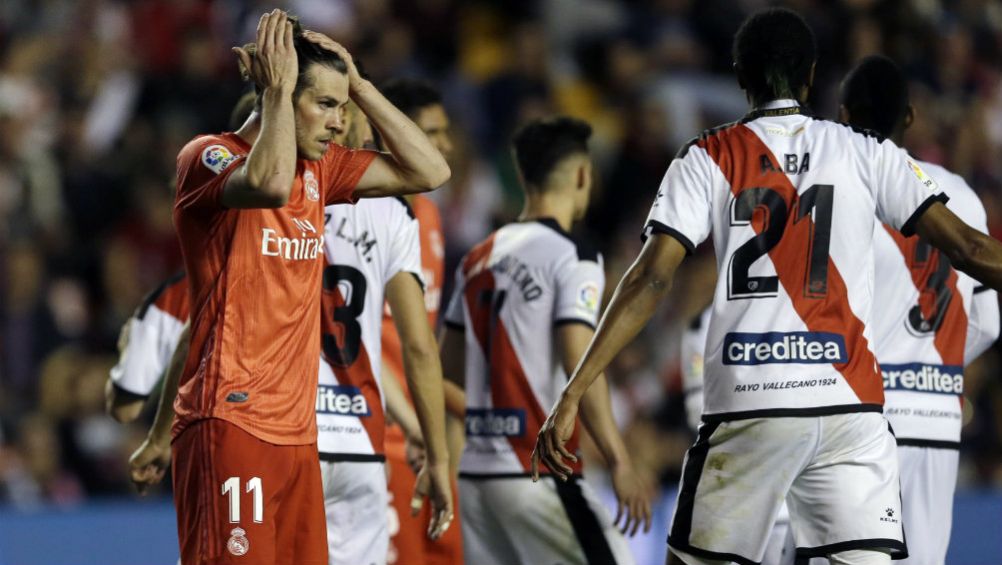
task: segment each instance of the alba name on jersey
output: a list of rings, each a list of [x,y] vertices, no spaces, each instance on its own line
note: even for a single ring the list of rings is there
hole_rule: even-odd
[[[166,280],[146,297],[128,323],[126,339],[119,361],[110,371],[111,380],[117,389],[135,397],[148,397],[165,372],[178,342],[181,332],[189,314],[188,289],[187,279],[184,273],[180,272]]]
[[[421,281],[421,265],[417,222],[405,200],[398,198],[380,198],[360,201],[354,206],[330,206],[325,209],[324,250],[326,261],[323,277],[321,328],[321,358],[316,409],[320,458],[325,460],[382,461],[385,423],[384,408],[380,379],[381,361],[381,334],[385,285],[399,272],[409,272]]]
[[[705,133],[685,147],[671,164],[660,187],[644,232],[670,234],[691,251],[712,233],[719,273],[708,331],[705,358],[704,421],[766,416],[809,415],[882,410],[883,387],[872,344],[870,322],[874,274],[871,238],[877,218],[911,236],[915,220],[931,203],[947,200],[938,187],[897,145],[838,123],[811,118],[792,100],[777,100],[748,115],[744,120]]]
[[[876,275],[875,302],[880,307],[874,320],[876,354],[882,370],[886,401],[884,414],[891,423],[900,443],[914,444],[946,443],[959,446],[962,421],[963,368],[988,348],[998,335],[999,316],[996,293],[978,285],[974,279],[953,269],[946,257],[917,236],[907,237],[885,225],[877,225],[874,232]],[[987,234],[986,213],[978,197],[961,178],[934,164],[920,163],[921,168],[933,175],[950,200],[947,206],[969,225]]]
[[[600,255],[576,243],[554,220],[546,219],[505,225],[469,252],[457,271],[455,291],[446,312],[446,324],[466,331],[466,446],[460,462],[460,472],[466,475],[529,474],[532,448],[549,407],[555,403],[567,379],[555,350],[554,326],[569,322],[595,326],[604,285],[604,275]],[[566,446],[572,452],[578,448],[578,429]],[[581,471],[580,462],[573,464],[575,474]]]

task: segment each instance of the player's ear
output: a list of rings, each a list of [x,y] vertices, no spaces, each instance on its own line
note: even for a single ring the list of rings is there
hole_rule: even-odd
[[[578,166],[577,171],[577,187],[579,190],[585,188],[587,179],[588,173],[586,165],[583,163]]]
[[[839,109],[839,120],[843,123],[849,123],[851,118],[849,111],[844,104],[840,104]]]
[[[812,87],[814,82],[816,67],[816,61],[812,62],[811,66],[807,80],[806,85],[808,89]]]
[[[742,90],[746,90],[746,85],[741,67],[735,62],[732,67],[737,78],[739,86]]]
[[[906,108],[903,124],[905,129],[907,129],[914,123],[916,111],[913,105],[909,104]]]

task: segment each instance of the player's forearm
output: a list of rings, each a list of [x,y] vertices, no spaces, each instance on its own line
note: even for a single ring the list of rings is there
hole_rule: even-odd
[[[444,158],[417,125],[391,103],[369,81],[360,81],[358,86],[352,88],[352,98],[378,132],[390,155],[400,168],[410,187],[428,191],[433,190],[446,182],[452,173]]]
[[[170,432],[175,413],[174,408],[174,402],[178,393],[179,382],[188,355],[190,342],[190,327],[186,325],[180,336],[178,343],[162,381],[162,389],[154,421],[149,432],[149,438],[155,443],[163,445],[170,442]]]
[[[409,439],[423,442],[420,425],[418,418],[410,404],[403,389],[395,376],[384,363],[381,380],[388,414],[398,424]]]
[[[434,347],[429,348],[411,347],[404,345],[404,359],[405,371],[414,406],[420,426],[428,459],[431,464],[439,464],[448,462],[448,448],[446,444],[445,423],[445,408],[441,367]]]
[[[261,130],[246,160],[244,174],[249,187],[283,202],[288,201],[295,175],[297,153],[295,133],[295,125],[292,101],[292,92],[285,88],[273,87],[264,90],[261,103]]]
[[[459,385],[447,379],[444,380],[445,406],[449,414],[461,420],[465,419],[466,405],[466,400],[465,391]]]
[[[465,419],[457,417],[450,413],[446,417],[446,436],[450,461],[450,469],[453,474],[457,473],[461,456],[465,443]]]
[[[586,391],[611,362],[614,357],[637,335],[650,319],[660,301],[671,288],[671,280],[655,274],[638,259],[621,280],[606,311],[600,320],[596,333],[573,375],[564,390],[563,395],[574,401],[580,401]]]
[[[580,413],[582,421],[611,469],[629,463],[629,458],[625,445],[619,432],[612,413],[610,395],[607,381],[603,376],[599,376],[583,395],[580,405]]]
[[[978,280],[983,284],[997,291],[1002,290],[1002,243],[990,237],[975,230],[970,229],[962,245],[948,255],[955,267]]]

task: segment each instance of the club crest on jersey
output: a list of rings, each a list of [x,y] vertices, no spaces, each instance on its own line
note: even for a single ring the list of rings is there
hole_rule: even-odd
[[[371,416],[371,410],[365,397],[359,388],[351,386],[337,385],[319,385],[316,403],[316,413],[321,414],[361,417]]]
[[[227,168],[227,166],[241,157],[230,152],[230,150],[221,145],[212,145],[203,150],[202,155],[202,161],[205,166],[216,174],[218,174]]]
[[[311,201],[319,201],[319,184],[312,171],[306,170],[303,175],[303,184],[307,199]]]
[[[881,364],[881,371],[885,390],[911,391],[952,395],[963,395],[963,367],[914,363],[908,364]]]
[[[526,414],[524,409],[498,409],[467,409],[465,422],[466,426],[466,432],[467,436],[494,437],[522,437],[525,430]]]
[[[244,556],[249,550],[249,541],[245,534],[246,532],[240,528],[235,528],[231,531],[231,535],[227,543],[227,550],[232,554],[236,556]]]
[[[584,283],[579,287],[577,295],[577,306],[589,313],[594,313],[598,311],[600,297],[598,284],[589,281]]]
[[[725,335],[723,353],[723,365],[796,364],[839,364],[848,362],[844,337],[838,334],[823,332],[780,332],[750,333],[732,332]]]
[[[925,187],[931,190],[935,190],[938,189],[938,185],[934,179],[928,175],[911,159],[906,159],[907,164],[913,173]]]

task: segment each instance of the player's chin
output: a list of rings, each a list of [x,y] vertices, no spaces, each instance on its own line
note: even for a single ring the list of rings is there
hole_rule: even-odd
[[[303,157],[308,160],[313,161],[317,161],[323,158],[326,153],[329,149],[330,142],[326,141],[316,141],[307,148],[303,148],[301,151]]]

